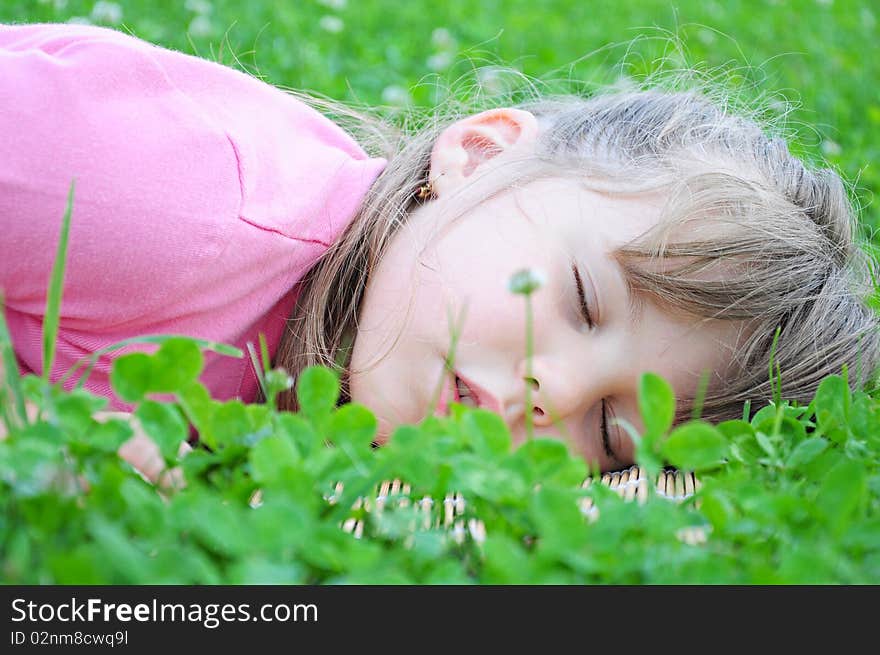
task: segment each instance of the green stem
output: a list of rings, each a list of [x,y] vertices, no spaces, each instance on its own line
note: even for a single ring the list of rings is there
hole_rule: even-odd
[[[533,335],[532,337],[533,321],[531,303],[531,293],[525,294],[526,310],[526,378],[526,416],[527,440],[533,439],[533,412],[531,392],[532,371]]]

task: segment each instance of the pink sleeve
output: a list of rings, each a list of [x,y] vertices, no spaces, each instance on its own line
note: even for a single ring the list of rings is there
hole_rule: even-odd
[[[239,345],[270,317],[277,333],[294,284],[348,223],[385,162],[370,158],[333,123],[277,89],[232,69],[151,45],[109,29],[67,25],[0,26],[0,284],[6,296],[7,313],[22,371],[42,370],[39,335],[49,275],[71,180],[76,182],[55,378],[83,355],[132,335],[151,333],[182,333]],[[234,359],[236,370],[208,364],[208,382],[219,395],[234,396],[242,389],[242,363]],[[106,379],[109,361],[96,369],[94,390],[109,394]]]
[[[77,179],[64,303],[65,324],[72,329],[103,331],[159,310],[190,283],[185,270],[210,265],[224,249],[221,216],[234,217],[242,200],[234,151],[225,134],[194,111],[192,102],[172,86],[162,68],[146,54],[117,41],[109,30],[87,31],[0,27],[0,130],[5,148],[0,161],[0,215],[4,224],[0,247],[0,278],[10,309],[33,315],[41,314],[69,185]],[[187,248],[167,247],[179,229],[187,230]]]

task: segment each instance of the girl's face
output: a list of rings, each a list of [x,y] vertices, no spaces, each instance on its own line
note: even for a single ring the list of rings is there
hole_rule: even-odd
[[[386,255],[372,273],[362,304],[352,356],[351,399],[373,409],[379,421],[378,441],[386,441],[397,424],[420,422],[431,410],[439,384],[445,388],[435,413],[446,413],[455,385],[452,376],[444,376],[444,364],[453,346],[449,316],[459,325],[453,367],[479,405],[501,414],[517,444],[526,438],[526,385],[532,385],[534,435],[564,438],[574,450],[606,471],[632,464],[634,448],[623,427],[613,423],[612,418],[624,419],[641,431],[636,385],[642,372],[657,372],[673,385],[677,397],[694,394],[705,369],[724,375],[738,334],[731,324],[689,322],[631,296],[611,252],[657,223],[662,198],[618,198],[587,190],[571,179],[547,178],[495,196],[454,220],[448,220],[452,190],[449,176],[437,199],[418,208],[393,238]],[[545,284],[531,295],[533,347],[530,381],[527,377],[525,298],[507,290],[510,276],[525,267],[542,272]]]

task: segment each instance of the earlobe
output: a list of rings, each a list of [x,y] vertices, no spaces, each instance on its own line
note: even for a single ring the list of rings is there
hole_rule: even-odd
[[[445,129],[438,138],[432,152],[430,177],[435,195],[440,196],[467,182],[472,175],[493,160],[534,145],[538,131],[537,119],[528,111],[511,108],[499,108],[485,111],[462,119]]]

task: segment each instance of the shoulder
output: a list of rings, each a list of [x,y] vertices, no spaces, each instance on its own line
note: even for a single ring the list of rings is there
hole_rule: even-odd
[[[111,30],[81,26],[33,25],[0,28],[0,131],[4,136],[4,155],[0,160],[0,209],[4,230],[0,251],[0,286],[6,287],[8,299],[22,310],[37,315],[54,252],[59,230],[71,183],[76,180],[65,294],[65,313],[76,312],[80,297],[82,314],[104,323],[151,310],[160,291],[173,292],[181,285],[191,285],[198,265],[216,257],[225,246],[225,229],[236,221],[241,202],[237,157],[225,131],[168,78],[168,68],[156,57],[152,46]],[[94,306],[100,305],[104,314],[99,318]]]
[[[0,51],[18,55],[12,75],[21,78],[18,86],[9,78],[0,84],[0,99],[6,89],[20,97],[20,86],[40,78],[41,84],[22,98],[10,98],[10,105],[19,104],[18,119],[36,115],[65,155],[65,136],[89,145],[88,158],[107,162],[131,183],[135,158],[152,195],[158,189],[148,183],[153,180],[182,204],[209,199],[211,187],[217,188],[217,167],[235,172],[234,186],[240,197],[240,216],[250,224],[286,237],[328,244],[345,228],[386,161],[370,157],[344,130],[299,99],[248,74],[220,64],[155,45],[115,30],[93,26],[41,24],[0,27]],[[23,145],[34,151],[34,139]]]

